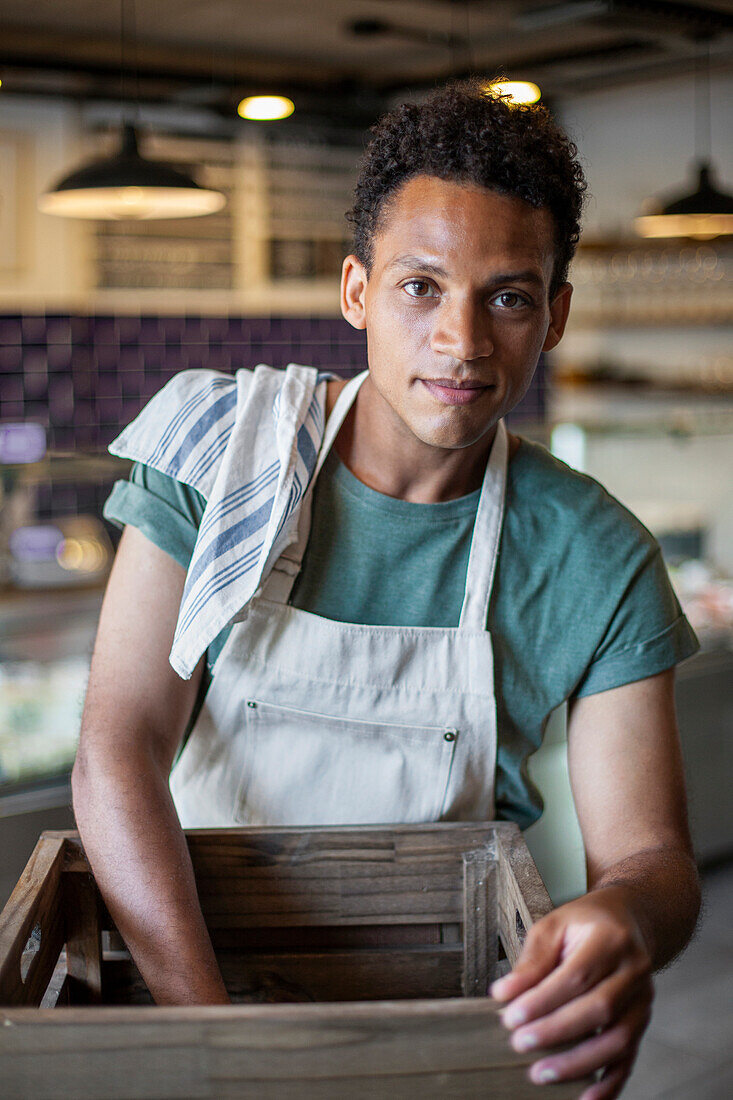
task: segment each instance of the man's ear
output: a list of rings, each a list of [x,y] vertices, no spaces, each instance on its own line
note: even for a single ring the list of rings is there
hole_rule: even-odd
[[[341,310],[344,317],[354,328],[362,330],[366,328],[366,313],[364,301],[367,284],[367,273],[362,263],[353,255],[349,255],[344,259],[342,267],[340,300]]]
[[[562,337],[568,318],[573,288],[572,284],[566,282],[561,286],[550,305],[551,320],[542,350],[547,351],[552,350],[559,342]]]

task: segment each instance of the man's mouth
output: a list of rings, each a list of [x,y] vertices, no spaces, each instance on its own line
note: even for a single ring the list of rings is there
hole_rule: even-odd
[[[465,405],[471,403],[480,397],[483,392],[493,387],[478,380],[459,380],[451,378],[441,378],[437,379],[424,379],[420,380],[430,393],[442,403],[452,405]]]

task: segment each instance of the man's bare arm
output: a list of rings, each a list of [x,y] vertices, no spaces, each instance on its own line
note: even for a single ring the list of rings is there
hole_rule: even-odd
[[[569,756],[573,788],[584,838],[590,890],[622,888],[641,928],[655,970],[667,964],[684,948],[693,933],[700,905],[700,889],[689,833],[684,775],[674,705],[674,668],[659,675],[619,689],[576,701],[574,716],[580,736],[569,731]],[[616,724],[628,731],[622,744],[607,743],[603,732]]]
[[[571,781],[586,851],[589,894],[556,909],[531,930],[516,969],[491,989],[499,999],[512,1002],[504,1014],[505,1023],[513,1030],[512,1043],[519,1050],[548,1048],[561,1043],[578,1043],[565,1053],[543,1057],[532,1066],[531,1077],[539,1083],[576,1078],[603,1068],[603,1078],[584,1093],[582,1100],[611,1100],[618,1095],[632,1068],[638,1045],[648,1022],[653,992],[651,974],[683,948],[693,931],[700,903],[699,885],[688,832],[683,774],[674,708],[673,669],[656,676],[575,701],[570,710],[568,732]]]
[[[79,830],[100,891],[157,1004],[221,1004],[229,1001],[199,905],[190,857],[168,786],[169,773],[196,697],[203,669],[203,658],[189,682],[177,676],[168,661],[185,575],[183,568],[136,529],[128,526],[123,534],[104,599],[86,697],[79,748],[72,776],[73,805]]]

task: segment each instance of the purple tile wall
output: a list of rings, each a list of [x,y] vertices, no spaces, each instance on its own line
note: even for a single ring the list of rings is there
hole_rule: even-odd
[[[0,421],[33,419],[46,427],[49,447],[57,450],[102,451],[127,422],[134,418],[147,400],[178,370],[201,367],[230,371],[264,362],[283,369],[289,362],[309,364],[349,377],[366,367],[366,337],[339,318],[153,316],[28,314],[24,315],[0,315]],[[41,514],[61,514],[90,508],[96,500],[92,486],[60,486],[41,490],[38,503]],[[541,359],[532,387],[510,419],[542,419],[544,415],[545,369]]]
[[[77,316],[47,315],[0,315],[0,420],[33,419],[47,427],[49,447],[64,450],[101,450],[176,371],[203,366],[228,372],[265,362],[280,368],[291,362],[310,364],[348,376],[366,366],[365,337],[340,319],[247,318],[237,317]]]

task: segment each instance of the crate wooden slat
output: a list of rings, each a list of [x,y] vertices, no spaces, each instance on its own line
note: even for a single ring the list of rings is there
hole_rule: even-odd
[[[99,894],[91,873],[80,873],[63,875],[64,907],[66,915],[66,940],[67,972],[70,985],[70,996],[75,1003],[102,1003],[102,960]]]
[[[463,916],[464,962],[462,989],[465,996],[485,996],[496,967],[498,951],[498,926],[496,906],[496,866],[492,851],[486,847],[464,854],[463,861],[464,883],[464,912]]]
[[[499,1007],[486,996],[488,982],[496,975],[500,952],[514,963],[526,930],[552,907],[517,827],[503,822],[412,826],[286,829],[193,830],[186,833],[200,897],[232,1006],[175,1008],[155,1006],[100,897],[77,833],[44,833],[0,920],[0,1033],[3,1096],[84,1100],[98,1098],[248,1097],[308,1100],[453,1097],[536,1100],[537,1091],[525,1074],[534,1057],[513,1052],[498,1018]],[[552,1087],[553,1099],[568,1100],[579,1096],[588,1082]],[[29,968],[26,946],[32,933],[38,948]]]
[[[379,950],[363,948],[357,951],[286,952],[247,954],[232,951],[218,952],[218,960],[227,989],[234,1000],[269,1000],[334,1001],[415,999],[429,989],[434,997],[460,997],[462,993],[461,973],[463,964],[463,950],[455,945],[436,945],[408,949],[390,948]],[[126,954],[105,963],[105,999],[108,1004],[152,1003],[144,982],[131,958]]]
[[[63,910],[59,902],[61,876],[64,860],[65,848],[63,836],[47,834],[47,839],[41,838],[3,912],[0,924],[0,999],[7,1004],[39,1003],[51,978],[64,943]],[[40,931],[40,942],[36,952],[25,968],[23,954],[35,928]]]

